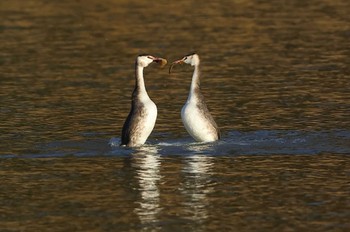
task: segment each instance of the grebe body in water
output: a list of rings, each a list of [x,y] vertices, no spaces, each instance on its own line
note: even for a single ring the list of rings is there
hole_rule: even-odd
[[[132,147],[139,146],[144,144],[154,128],[157,116],[157,107],[153,101],[149,97],[146,90],[143,74],[143,69],[153,62],[159,62],[163,64],[166,60],[162,58],[155,57],[148,55],[140,55],[136,58],[135,67],[135,86],[134,90],[132,94],[132,99],[131,110],[124,124],[122,129],[121,146],[125,146]]]
[[[220,139],[220,131],[217,125],[209,111],[206,104],[203,96],[200,90],[200,61],[199,57],[196,53],[192,53],[194,54],[187,55],[181,59],[173,62],[169,70],[170,73],[173,65],[183,63],[189,64],[194,67],[194,70],[191,83],[190,90],[187,100],[181,111],[181,117],[184,125],[187,131],[196,141],[201,142],[211,142]]]

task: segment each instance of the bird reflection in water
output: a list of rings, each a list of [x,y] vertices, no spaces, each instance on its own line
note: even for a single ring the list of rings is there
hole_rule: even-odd
[[[159,155],[156,147],[148,146],[143,146],[136,149],[132,156],[132,165],[136,171],[136,176],[139,186],[139,190],[141,197],[138,203],[139,205],[134,209],[142,224],[157,222],[158,220],[157,216],[161,210],[160,205],[160,194],[158,186],[159,182],[161,178],[160,171],[160,155]]]
[[[185,195],[185,199],[184,204],[187,208],[189,219],[190,219],[197,223],[200,223],[208,217],[208,213],[207,206],[209,203],[206,195],[214,191],[214,184],[211,180],[212,171],[214,163],[213,162],[213,157],[208,154],[204,154],[211,150],[210,149],[212,145],[210,144],[200,144],[196,143],[188,147],[194,154],[185,158],[185,165],[182,171],[185,175],[185,178],[182,189],[182,193]]]

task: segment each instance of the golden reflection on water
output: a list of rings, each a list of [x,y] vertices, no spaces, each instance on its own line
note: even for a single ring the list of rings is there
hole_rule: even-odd
[[[348,225],[348,208],[347,199],[349,191],[348,184],[349,157],[345,155],[306,155],[292,156],[282,155],[268,156],[211,156],[200,154],[176,157],[158,157],[155,147],[135,151],[135,156],[127,157],[60,158],[52,159],[3,159],[0,168],[2,182],[0,194],[2,214],[0,223],[3,229],[25,228],[31,231],[44,231],[48,227],[67,231],[82,230],[161,230],[174,231],[174,229],[189,230],[211,230],[215,231],[235,228],[239,230],[257,231],[275,228],[281,231],[298,229],[307,230],[313,228],[318,231],[325,231],[330,228],[341,231]]]
[[[87,0],[81,1],[12,0],[1,1],[0,74],[0,153],[19,155],[45,153],[41,145],[59,141],[68,141],[74,146],[79,140],[90,144],[90,138],[108,140],[119,135],[124,121],[130,108],[130,99],[134,83],[134,59],[140,53],[149,53],[172,61],[196,49],[202,59],[202,90],[209,108],[225,136],[229,136],[232,131],[289,130],[327,131],[350,128],[349,96],[350,82],[349,38],[350,2],[346,0],[199,1],[195,0],[146,2],[142,1]],[[348,182],[349,156],[326,153],[322,155],[272,155],[265,151],[266,156],[236,156],[235,147],[226,151],[225,156],[211,156],[211,147],[196,144],[181,146],[168,157],[159,155],[159,147],[144,147],[127,156],[81,158],[76,157],[39,159],[1,159],[0,171],[2,183],[0,187],[1,229],[43,231],[48,229],[64,231],[111,231],[166,230],[171,231],[222,230],[252,231],[267,230],[290,231],[339,231],[348,228]],[[188,136],[180,119],[181,108],[187,97],[193,67],[183,66],[170,76],[166,70],[151,66],[145,70],[145,81],[150,96],[158,106],[158,120],[151,141],[165,141]],[[60,154],[72,155],[59,145]],[[192,156],[182,156],[187,150]],[[99,156],[102,148],[93,154]]]

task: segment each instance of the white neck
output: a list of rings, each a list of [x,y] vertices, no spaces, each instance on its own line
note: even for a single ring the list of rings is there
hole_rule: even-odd
[[[200,74],[199,65],[194,65],[194,70],[191,83],[190,92],[187,101],[196,101],[197,99],[196,93],[200,87]]]
[[[147,93],[144,80],[143,71],[144,67],[140,66],[136,64],[135,79],[136,77],[135,91],[137,91],[138,95],[139,98],[142,99],[149,98],[149,97]]]

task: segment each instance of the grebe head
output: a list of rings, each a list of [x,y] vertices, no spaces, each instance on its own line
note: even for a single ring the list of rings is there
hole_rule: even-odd
[[[190,53],[192,54],[189,54],[185,56],[181,59],[173,62],[171,65],[169,69],[169,73],[171,73],[171,71],[174,65],[176,64],[180,64],[184,63],[189,64],[192,66],[196,66],[199,65],[200,61],[198,54],[194,53]]]
[[[166,64],[166,60],[162,58],[156,57],[149,55],[141,54],[143,55],[139,55],[136,60],[137,65],[142,67],[144,68],[146,67],[153,62],[160,63],[161,65],[162,66]]]
[[[187,55],[183,58],[183,62],[187,64],[190,64],[192,66],[198,65],[200,62],[200,60],[198,54],[194,53]]]

